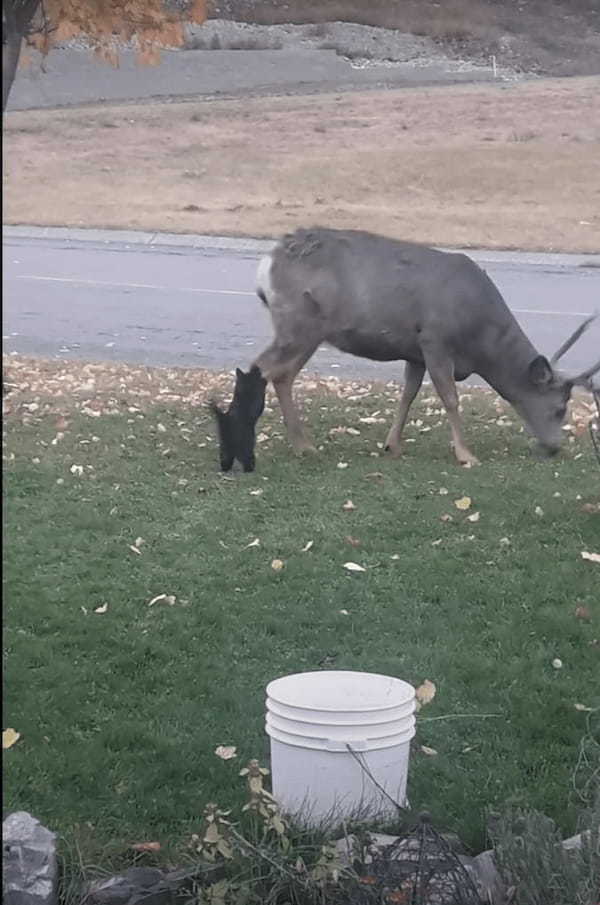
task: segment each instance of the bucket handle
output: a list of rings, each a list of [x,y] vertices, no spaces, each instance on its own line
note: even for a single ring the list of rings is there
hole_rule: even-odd
[[[349,743],[339,739],[326,739],[326,750],[338,752],[343,751],[347,751]],[[368,745],[366,740],[354,740],[351,744],[352,749],[356,751],[368,751]]]

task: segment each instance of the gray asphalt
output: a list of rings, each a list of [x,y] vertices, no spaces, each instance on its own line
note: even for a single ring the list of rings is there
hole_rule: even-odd
[[[271,338],[270,316],[254,295],[257,253],[242,250],[73,240],[55,238],[35,239],[8,235],[4,239],[4,292],[3,351],[34,356],[218,369],[247,365]],[[484,266],[538,350],[550,355],[585,316],[600,308],[600,267],[572,264],[522,261],[517,254],[497,261],[497,255],[482,253],[472,255]],[[348,356],[328,348],[319,349],[305,370],[344,378],[397,379],[402,373],[400,363],[380,364]],[[595,323],[563,361],[565,366],[580,371],[600,354],[600,323]]]
[[[96,59],[92,53],[82,50],[58,49],[51,52],[41,67],[38,61],[18,70],[8,104],[7,110],[22,110],[101,102],[148,101],[154,98],[182,98],[301,93],[316,91],[337,91],[493,80],[492,71],[483,67],[459,72],[440,62],[417,66],[407,63],[358,69],[331,50],[282,50],[163,51],[160,66],[138,66],[131,51],[121,53],[119,68],[114,68]]]

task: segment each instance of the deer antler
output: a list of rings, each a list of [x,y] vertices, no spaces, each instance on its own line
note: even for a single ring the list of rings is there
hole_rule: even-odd
[[[556,363],[574,344],[588,328],[598,315],[595,313],[587,318],[561,346],[551,358],[551,365],[555,365]],[[589,374],[592,374],[596,372],[593,368]]]
[[[594,389],[597,391],[599,388],[592,386],[591,378],[600,370],[600,359],[594,365],[575,377],[573,380],[573,384],[586,387],[589,389]]]

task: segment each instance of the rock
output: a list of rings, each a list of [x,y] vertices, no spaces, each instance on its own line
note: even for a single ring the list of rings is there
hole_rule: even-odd
[[[3,905],[54,905],[57,901],[57,872],[56,835],[45,827],[29,813],[23,811],[10,814],[3,822]]]
[[[166,882],[164,871],[157,868],[143,867],[132,867],[119,874],[108,879],[92,882],[89,886],[85,900],[90,905],[137,905],[142,902],[146,905],[170,905],[175,901],[173,887]]]
[[[365,853],[364,864],[370,864],[373,859],[368,850],[373,852],[377,851],[379,852],[397,842],[399,838],[399,836],[368,832],[369,842],[368,846],[365,842]],[[347,837],[343,837],[335,841],[336,849],[341,862],[345,865],[351,864],[357,850],[358,840],[356,836],[351,834]]]
[[[457,854],[466,854],[466,849],[461,839],[454,833],[442,833],[441,835],[451,851]]]
[[[346,867],[351,866],[355,854],[357,842],[357,837],[351,834],[335,841],[335,845],[340,862]]]
[[[171,870],[164,876],[164,883],[171,888],[174,902],[189,901],[189,897],[194,891],[199,880],[205,885],[211,885],[227,877],[227,868],[223,863],[210,864],[205,862],[199,866]]]
[[[504,905],[506,898],[506,890],[505,885],[496,866],[492,850],[488,850],[474,857],[458,856],[461,862],[469,874],[478,892],[481,901],[487,905]]]
[[[113,877],[93,882],[89,885],[84,901],[86,905],[174,905],[188,899],[193,890],[196,878],[200,875],[205,883],[209,877],[212,883],[224,876],[224,871],[221,865],[205,865],[200,868],[171,870],[167,872],[151,867],[132,867]]]
[[[369,833],[370,847],[380,850],[384,849],[398,842],[400,836],[378,833]]]

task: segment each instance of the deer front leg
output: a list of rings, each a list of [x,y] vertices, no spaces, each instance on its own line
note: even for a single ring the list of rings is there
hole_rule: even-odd
[[[474,465],[479,464],[478,460],[467,447],[464,437],[458,409],[459,408],[458,395],[454,378],[454,369],[452,361],[443,352],[436,350],[424,351],[426,366],[436,390],[446,410],[450,424],[455,455],[460,465]]]
[[[397,413],[392,424],[385,443],[385,450],[390,452],[394,458],[400,455],[402,434],[408,415],[411,406],[422,384],[426,368],[422,365],[406,362],[405,371],[405,381]]]
[[[289,440],[295,452],[299,454],[306,452],[316,452],[316,449],[306,433],[297,408],[293,400],[292,389],[296,374],[287,374],[287,375],[273,379],[273,385],[279,401]]]
[[[278,398],[289,441],[296,453],[309,452],[316,452],[315,448],[305,432],[298,410],[293,400],[292,387],[297,374],[316,349],[317,343],[299,352],[295,349],[293,353],[288,348],[279,346],[275,343],[270,346],[256,359],[255,363],[266,378],[271,380]]]

